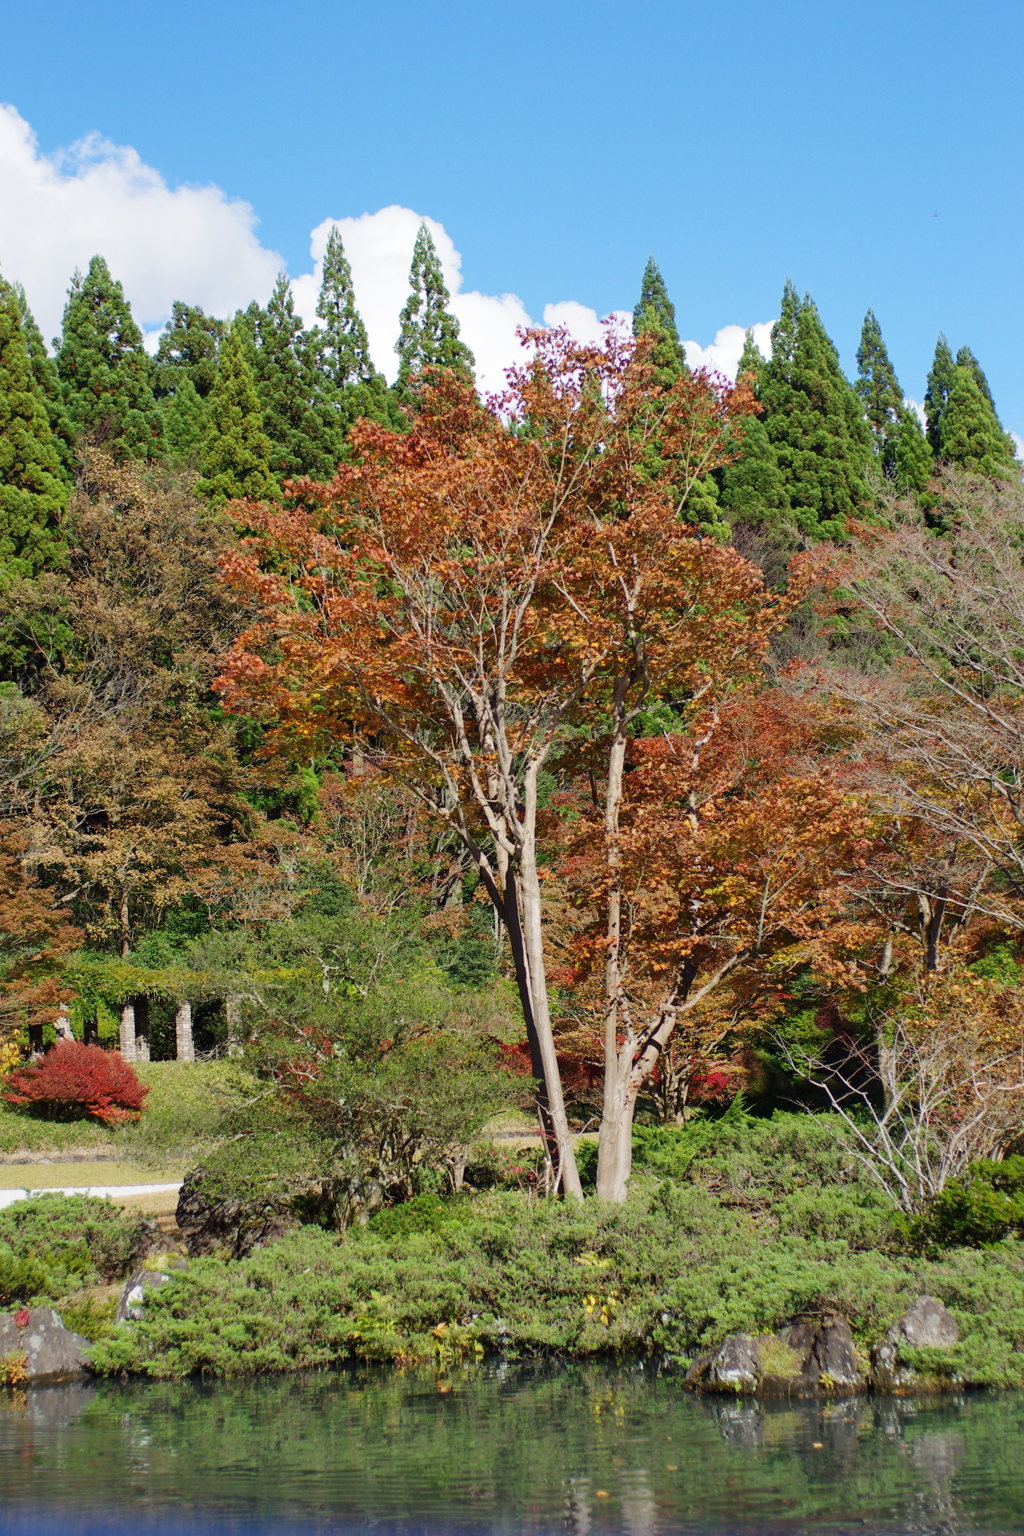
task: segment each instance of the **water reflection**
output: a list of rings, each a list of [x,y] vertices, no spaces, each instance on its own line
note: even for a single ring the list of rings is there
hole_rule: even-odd
[[[601,1366],[554,1368],[503,1365],[448,1376],[368,1370],[223,1383],[110,1383],[34,1390],[7,1400],[0,1412],[0,1529],[5,1536],[128,1531],[373,1533],[377,1536],[543,1536],[558,1531],[573,1536],[686,1536],[691,1533],[793,1536],[798,1532],[921,1533],[948,1536],[1024,1530],[1024,1394],[990,1394],[917,1400],[845,1399],[830,1403],[754,1403],[691,1397],[671,1372]]]

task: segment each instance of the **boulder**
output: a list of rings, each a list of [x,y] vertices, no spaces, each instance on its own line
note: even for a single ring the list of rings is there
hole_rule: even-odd
[[[955,1319],[943,1303],[938,1299],[928,1296],[921,1296],[889,1331],[910,1347],[950,1348],[958,1342],[959,1330]]]
[[[48,1308],[22,1309],[15,1312],[0,1315],[0,1362],[9,1356],[24,1357],[25,1380],[30,1383],[67,1380],[88,1375],[90,1341],[66,1328],[56,1312]]]
[[[729,1335],[717,1349],[696,1362],[686,1380],[702,1390],[766,1396],[811,1396],[863,1390],[867,1383],[865,1373],[860,1368],[848,1322],[840,1316],[799,1318],[774,1334],[754,1338],[744,1335]]]
[[[173,1274],[188,1270],[188,1261],[176,1244],[170,1244],[162,1250],[149,1253],[134,1270],[121,1291],[115,1321],[119,1323],[127,1321],[139,1321],[143,1317],[146,1293],[161,1287],[169,1281]]]
[[[934,1383],[923,1380],[918,1374],[900,1361],[900,1347],[949,1349],[958,1342],[959,1332],[957,1322],[942,1302],[933,1297],[922,1296],[898,1319],[892,1324],[880,1342],[872,1351],[873,1387],[879,1392],[897,1392],[921,1389]]]
[[[753,1393],[757,1389],[760,1367],[757,1343],[751,1336],[738,1334],[728,1336],[717,1349],[697,1362],[688,1375],[690,1383],[711,1391],[735,1393]]]
[[[187,1175],[181,1187],[176,1213],[176,1221],[188,1253],[195,1256],[218,1252],[237,1259],[277,1240],[301,1224],[286,1197],[250,1201],[229,1197],[216,1198],[207,1193],[202,1169]]]

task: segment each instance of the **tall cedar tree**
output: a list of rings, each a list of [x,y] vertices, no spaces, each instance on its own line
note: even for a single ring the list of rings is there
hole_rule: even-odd
[[[203,400],[211,394],[216,379],[218,351],[226,330],[226,322],[206,314],[200,307],[190,306],[181,301],[174,301],[172,313],[160,337],[154,365],[154,392],[158,399],[171,395],[187,377],[199,395]]]
[[[669,388],[687,369],[685,350],[678,335],[674,306],[669,298],[663,278],[652,255],[645,268],[640,297],[633,311],[633,335],[638,337],[647,333],[653,337],[652,361],[655,369],[655,381],[662,388]]]
[[[972,350],[966,346],[962,346],[956,354],[956,366],[967,368],[970,372],[993,412],[996,411],[994,399],[986,376]]]
[[[459,323],[449,309],[450,296],[443,278],[440,262],[428,226],[422,223],[417,234],[410,271],[410,295],[400,315],[401,330],[395,348],[399,358],[399,369],[395,387],[396,394],[403,405],[411,404],[415,398],[413,385],[425,367],[448,368],[472,383],[475,360],[471,351],[461,339]]]
[[[317,356],[317,363],[345,435],[357,419],[365,418],[383,425],[401,426],[405,416],[396,406],[385,379],[373,364],[365,325],[356,306],[350,267],[337,226],[332,226],[325,255],[317,312],[320,323]]]
[[[317,332],[306,333],[295,311],[291,285],[284,271],[279,276],[266,309],[253,315],[251,306],[247,318],[256,320],[255,382],[263,412],[263,428],[271,443],[269,465],[280,487],[285,481],[305,476],[329,477],[341,457],[343,433],[316,365]]]
[[[871,452],[870,432],[862,416],[858,397],[842,373],[836,348],[826,333],[810,295],[800,301],[791,282],[786,281],[779,320],[772,331],[772,358],[765,364],[760,392],[768,435],[774,446],[798,528],[812,537],[836,538],[845,535],[847,519],[863,514],[872,500],[865,476]]]
[[[763,415],[747,418],[740,457],[718,472],[720,504],[730,522],[757,525],[777,525],[785,521],[790,509],[790,501],[785,481]],[[754,340],[752,331],[748,330],[738,369],[738,380],[747,380],[756,398],[760,402],[765,360]]]
[[[954,359],[944,334],[939,332],[933,362],[927,378],[927,384],[924,403],[927,435],[933,454],[937,456],[941,455],[941,420],[952,384],[955,365]]]
[[[959,365],[954,368],[950,387],[940,424],[940,448],[942,458],[951,463],[987,476],[1020,476],[1020,465],[1015,456],[1013,443],[1003,431],[993,409],[979,385],[971,368]]]
[[[17,576],[32,577],[63,562],[64,550],[60,527],[68,496],[68,486],[50,424],[43,395],[34,377],[24,331],[21,303],[13,288],[0,278],[0,581],[6,582]]]
[[[16,284],[14,290],[21,312],[23,329],[33,375],[42,394],[64,477],[70,487],[74,478],[75,456],[75,431],[68,412],[55,361],[50,355],[38,326],[29,308],[23,286]]]
[[[670,390],[678,380],[689,375],[685,351],[678,334],[674,307],[659,269],[651,255],[645,269],[640,297],[633,313],[633,335],[648,338],[654,383],[662,391]],[[725,535],[728,530],[720,520],[717,483],[709,473],[694,476],[687,473],[679,498],[680,512],[710,535]],[[657,433],[650,437],[646,452],[646,471],[652,480],[662,475],[663,462]]]
[[[183,467],[191,467],[199,461],[208,430],[210,409],[208,402],[199,395],[191,379],[186,375],[168,399],[163,402],[164,423],[163,432],[167,459],[173,464]]]
[[[70,287],[56,362],[71,419],[78,433],[121,456],[143,458],[158,456],[162,450],[161,418],[150,383],[150,360],[144,349],[142,335],[131,314],[120,283],[112,278],[104,258],[94,255],[84,280],[77,271]]]
[[[931,448],[916,411],[912,408],[905,407],[895,448],[895,483],[900,490],[924,490],[934,471],[934,462]]]
[[[271,443],[263,428],[263,413],[249,357],[249,331],[242,319],[236,319],[222,343],[216,382],[209,400],[209,422],[201,453],[203,476],[196,488],[198,493],[209,497],[216,503],[242,498],[258,501],[279,498],[279,491],[269,469]]]
[[[859,347],[856,355],[859,375],[855,388],[862,402],[865,416],[873,434],[876,452],[883,472],[888,480],[895,480],[897,451],[904,412],[903,394],[886,348],[879,323],[873,311],[869,308],[864,319]]]

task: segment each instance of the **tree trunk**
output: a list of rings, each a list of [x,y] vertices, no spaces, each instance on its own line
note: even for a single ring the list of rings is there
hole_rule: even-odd
[[[192,1016],[192,1009],[189,1001],[183,1000],[177,1004],[175,1021],[176,1041],[176,1060],[192,1063],[195,1061]]]
[[[614,732],[609,752],[605,800],[605,854],[608,877],[606,928],[604,1047],[604,1080],[597,1171],[597,1194],[600,1199],[618,1202],[625,1201],[631,1168],[631,1138],[635,1092],[629,1092],[632,1063],[632,1033],[621,968],[622,918],[620,820],[626,741],[624,710],[628,679],[617,678],[613,698]],[[620,1052],[620,1035],[625,1037]]]
[[[136,1025],[134,1000],[130,999],[122,1006],[120,1022],[120,1052],[123,1059],[127,1062],[134,1062],[136,1058]]]
[[[523,947],[527,970],[527,983],[545,1094],[547,1115],[558,1152],[556,1181],[565,1196],[583,1200],[583,1192],[574,1154],[573,1139],[566,1115],[551,1021],[543,949],[540,884],[537,872],[535,845],[532,836],[526,836],[520,852],[520,892],[522,907]],[[536,802],[536,775],[527,773],[525,789],[526,818],[531,825]]]

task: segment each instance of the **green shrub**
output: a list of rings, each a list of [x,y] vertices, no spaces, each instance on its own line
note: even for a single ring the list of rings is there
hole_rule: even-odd
[[[113,1335],[118,1300],[116,1296],[103,1301],[91,1296],[70,1299],[56,1308],[66,1327],[94,1342]]]
[[[39,1297],[57,1294],[52,1288],[51,1277],[43,1265],[33,1258],[15,1254],[7,1245],[0,1245],[0,1306],[5,1306]]]
[[[48,1294],[59,1295],[91,1285],[117,1280],[127,1272],[140,1248],[141,1222],[105,1200],[77,1196],[49,1195],[14,1203],[0,1213],[0,1243],[18,1258],[37,1261],[47,1276]]]
[[[972,1164],[963,1180],[951,1181],[923,1215],[907,1223],[909,1231],[922,1246],[942,1248],[967,1246],[974,1247],[995,1243],[1008,1236],[1024,1234],[1024,1156],[1013,1156],[1000,1163],[984,1160]]]

